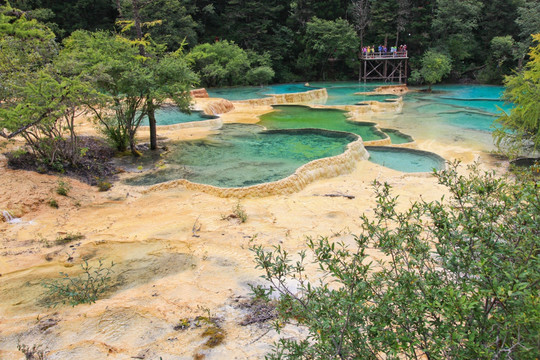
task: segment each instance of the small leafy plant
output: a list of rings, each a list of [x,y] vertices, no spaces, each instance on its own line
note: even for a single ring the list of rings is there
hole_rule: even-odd
[[[247,221],[248,217],[244,207],[238,202],[235,207],[232,208],[232,213],[228,215],[221,215],[222,220],[226,220],[237,219],[240,223],[244,223]]]
[[[99,191],[102,192],[109,191],[112,186],[113,185],[109,182],[99,179],[97,185]]]
[[[86,304],[94,303],[105,293],[111,288],[113,270],[112,269],[115,264],[112,262],[107,267],[100,258],[97,268],[93,267],[86,261],[81,265],[83,272],[82,276],[74,277],[62,272],[59,273],[63,278],[43,283],[43,287],[47,289],[44,301],[48,307],[53,307],[62,304],[69,304],[73,306],[80,304]]]
[[[54,199],[50,199],[48,202],[49,206],[53,208],[58,209],[59,207],[59,206],[58,202]]]
[[[60,178],[57,183],[56,193],[62,196],[67,196],[70,190],[71,190],[71,186],[67,182]]]

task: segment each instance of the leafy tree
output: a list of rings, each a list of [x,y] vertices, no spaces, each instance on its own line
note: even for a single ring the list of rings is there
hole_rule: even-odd
[[[490,47],[491,53],[493,60],[497,63],[497,67],[503,67],[506,63],[514,59],[514,54],[515,42],[511,36],[507,35],[508,36],[501,36],[495,37],[491,40]]]
[[[338,59],[343,60],[348,67],[352,67],[351,59],[355,59],[359,48],[359,43],[357,35],[353,27],[345,19],[338,19],[334,21],[320,19],[315,17],[311,21],[307,23],[306,32],[304,38],[305,48],[304,53],[299,61],[299,65],[304,68],[320,67],[320,71],[321,77],[324,78],[326,68],[330,59]]]
[[[68,78],[58,74],[53,62],[57,51],[54,35],[48,28],[34,19],[28,21],[23,12],[8,5],[0,7],[0,56],[2,60],[0,65],[2,82],[0,92],[0,136],[10,138],[20,135],[25,139],[27,144],[38,159],[47,165],[62,171],[65,165],[73,165],[78,163],[80,155],[74,124],[75,117],[84,111],[80,107],[91,90],[76,78]]]
[[[148,2],[141,10],[141,14],[142,21],[149,23],[159,20],[162,21],[160,25],[149,28],[148,32],[153,40],[157,43],[166,45],[168,51],[175,51],[184,46],[184,44],[190,47],[196,46],[198,42],[198,36],[196,31],[200,25],[193,19],[192,11],[188,5],[189,1],[171,0],[159,0]]]
[[[52,61],[58,50],[54,34],[48,27],[34,19],[27,19],[25,13],[17,9],[13,8],[9,5],[0,6],[0,101],[4,106],[17,98],[17,90],[31,77],[39,70]]]
[[[520,32],[516,23],[517,13],[518,8],[523,2],[523,0],[481,0],[483,4],[478,23],[477,31],[477,36],[479,40],[479,44],[482,49],[486,49],[488,44],[496,37],[503,37],[508,35],[513,37]],[[485,60],[483,57],[478,60]]]
[[[150,47],[144,47],[144,53],[154,55],[149,58],[140,54],[140,45],[146,43],[128,39],[103,32],[91,33],[83,31],[77,31],[64,41],[64,49],[60,55],[64,71],[83,77],[105,97],[100,106],[91,107],[106,133],[113,142],[119,151],[125,151],[128,145],[133,155],[138,155],[135,136],[142,119],[157,107],[168,97],[172,98],[181,109],[188,110],[190,96],[188,90],[196,79],[186,63],[183,55],[179,52],[167,55],[157,53],[152,54]]]
[[[431,91],[431,86],[436,83],[441,81],[443,77],[447,76],[450,72],[451,68],[451,61],[449,57],[433,50],[426,51],[421,60],[421,68],[412,72],[411,77],[413,81],[417,81],[421,80],[429,85],[428,91]]]
[[[506,88],[502,98],[516,105],[508,113],[504,112],[498,120],[502,127],[495,130],[494,135],[496,141],[500,148],[506,151],[511,155],[515,155],[519,153],[537,150],[540,146],[540,102],[537,100],[540,99],[540,33],[532,36],[538,45],[531,47],[529,54],[530,60],[526,65],[524,71],[512,76],[508,76],[505,80]]]
[[[175,52],[167,54],[161,57],[147,60],[147,65],[152,74],[148,86],[146,96],[146,110],[150,126],[150,148],[154,151],[157,147],[157,137],[155,112],[163,103],[169,99],[173,100],[174,105],[181,111],[186,112],[190,111],[191,98],[190,91],[198,81],[198,78],[189,66],[189,65],[181,48]]]
[[[408,56],[412,56],[411,63],[416,62],[427,48],[431,47],[431,41],[433,37],[432,31],[433,9],[435,5],[433,1],[425,0],[411,0],[411,9],[410,20],[405,31],[407,34],[402,43],[408,44]]]
[[[270,282],[270,288],[260,287],[254,288],[256,295],[266,298],[275,291],[280,295],[278,309],[280,317],[277,328],[283,323],[292,322],[306,329],[308,335],[299,339],[281,339],[266,359],[536,359],[540,354],[537,335],[540,329],[540,316],[538,295],[540,279],[539,253],[540,247],[540,200],[536,181],[525,177],[516,181],[498,178],[492,173],[480,173],[473,168],[469,176],[460,175],[455,165],[435,175],[449,191],[450,197],[441,201],[413,203],[405,212],[396,212],[397,198],[390,195],[390,185],[375,183],[377,205],[373,221],[362,215],[362,231],[347,244],[322,238],[308,240],[309,251],[292,256],[279,245],[269,252],[258,246],[254,247],[257,265],[264,273],[263,278]],[[307,272],[308,265],[320,273]],[[374,250],[379,254],[376,258],[369,256]]]
[[[233,42],[224,41],[218,41],[212,44],[207,43],[196,46],[191,52],[187,54],[188,61],[193,62],[193,68],[200,77],[202,82],[206,86],[224,86],[239,85],[246,84],[245,75],[250,69],[251,63],[246,52]]]
[[[398,6],[396,24],[396,39],[395,46],[398,47],[399,41],[399,36],[406,28],[410,20],[411,8],[411,0],[397,0]]]
[[[74,165],[78,164],[81,154],[75,130],[75,118],[86,111],[80,108],[93,91],[77,78],[70,78],[62,77],[50,70],[40,70],[32,79],[27,81],[17,94],[16,104],[11,104],[0,108],[0,127],[6,128],[9,132],[8,134],[0,133],[5,137],[12,137],[16,135],[21,135],[39,160],[57,170],[62,171],[66,165]]]
[[[532,45],[532,40],[531,35],[537,33],[540,28],[540,2],[533,0],[527,0],[517,9],[518,15],[515,21],[520,29],[519,36],[519,44],[521,56],[519,58],[521,68],[529,49]]]
[[[261,66],[268,66],[277,72],[279,77],[288,77],[291,71],[291,67],[298,51],[298,36],[293,29],[287,27],[286,22],[289,15],[289,1],[279,0],[258,1],[252,0],[229,0],[224,4],[220,18],[225,20],[220,22],[219,28],[215,34],[218,39],[228,39],[247,51],[252,51],[259,54],[268,54],[270,62]]]
[[[267,84],[271,81],[275,74],[272,68],[265,66],[260,66],[249,70],[246,75],[246,79],[249,84],[256,85],[262,85]]]
[[[341,18],[345,18],[346,14],[345,11],[347,10],[348,0],[290,0],[291,18],[290,20],[297,24],[302,28],[306,26],[309,21],[316,17],[320,19],[333,20]]]
[[[143,34],[143,27],[149,30],[163,25],[163,20],[143,21],[141,14],[151,6],[159,4],[147,2],[142,3],[137,0],[118,0],[117,5],[120,13],[124,14],[126,8],[131,12],[132,20],[124,19],[117,22],[122,27],[122,32],[126,33],[133,29],[135,33],[135,39],[133,43],[138,45],[140,55],[144,57],[143,66],[150,72],[154,72],[154,78],[150,79],[144,95],[146,103],[142,108],[142,113],[148,115],[150,134],[150,150],[157,150],[157,124],[155,116],[155,110],[160,107],[167,97],[174,99],[177,108],[184,112],[189,112],[190,94],[190,87],[198,80],[188,67],[182,55],[184,40],[181,40],[174,56],[169,57],[161,63],[161,45],[156,45],[149,31]],[[161,4],[169,10],[171,6],[180,11],[186,9],[176,4],[167,1]],[[149,44],[154,54],[148,52]],[[160,31],[160,38],[164,39],[163,35]]]
[[[370,34],[373,41],[372,45],[385,44],[389,49],[391,45],[388,44],[388,38],[394,36],[398,30],[397,27],[398,2],[394,0],[370,0],[371,23],[372,23]]]
[[[432,25],[435,40],[437,41],[437,46],[449,54],[456,65],[459,61],[472,57],[474,50],[477,46],[474,36],[474,30],[478,27],[478,23],[481,13],[482,7],[482,3],[476,0],[458,1],[460,0],[436,0],[435,14]]]

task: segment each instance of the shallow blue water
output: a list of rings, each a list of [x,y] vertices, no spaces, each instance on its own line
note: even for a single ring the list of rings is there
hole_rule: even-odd
[[[222,98],[233,101],[240,100],[255,99],[267,97],[270,92],[271,91],[269,87],[231,87],[227,88],[212,88],[206,89],[210,97],[215,97]]]
[[[497,125],[495,121],[500,114],[502,110],[509,111],[513,105],[503,102],[500,97],[505,89],[501,86],[471,85],[439,85],[433,87],[433,93],[410,93],[404,96],[405,107],[403,112],[405,117],[417,111],[419,116],[429,116],[433,122],[438,122],[452,126],[458,129],[465,129],[486,132],[492,131]]]
[[[211,119],[216,118],[215,116],[207,115],[200,111],[192,111],[191,114],[181,113],[177,108],[173,107],[165,107],[158,109],[155,113],[156,121],[157,125],[170,125],[174,124],[191,122],[202,121]],[[144,117],[141,123],[144,127],[149,125],[147,117]]]
[[[413,172],[431,172],[434,170],[440,170],[444,169],[445,163],[444,159],[432,153],[404,148],[378,147],[366,147],[370,155],[369,161],[399,171],[412,173]]]

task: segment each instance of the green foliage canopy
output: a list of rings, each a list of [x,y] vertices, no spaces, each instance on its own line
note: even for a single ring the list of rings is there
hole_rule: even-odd
[[[0,6],[0,101],[8,101],[15,98],[19,87],[25,83],[33,74],[44,66],[52,61],[58,50],[54,35],[51,30],[41,23],[34,19],[30,20],[26,18],[24,14],[18,10],[13,8],[9,4],[4,6]]]
[[[507,77],[505,81],[506,90],[503,95],[504,99],[516,105],[508,113],[504,112],[498,120],[502,127],[495,130],[494,135],[499,147],[513,155],[536,150],[540,148],[540,38],[540,34],[537,34],[532,37],[537,43],[529,52],[530,60],[523,71],[515,75]]]
[[[423,56],[421,60],[421,68],[412,73],[411,77],[418,81],[420,78],[429,85],[429,90],[431,90],[431,85],[441,81],[443,77],[449,74],[451,69],[451,61],[449,57],[445,55],[434,50],[428,50]]]
[[[225,40],[223,41],[217,41],[212,44],[208,43],[196,46],[191,52],[187,54],[187,60],[191,62],[195,71],[200,76],[202,84],[206,86],[230,86],[247,84],[248,80],[268,82],[273,76],[273,71],[270,67],[266,66],[255,71],[256,67],[252,67],[252,60],[247,52],[234,43]]]
[[[452,60],[462,60],[471,57],[476,45],[476,41],[473,35],[481,15],[482,3],[476,0],[468,0],[464,1],[458,0],[437,0],[435,14],[432,25],[433,32],[437,40],[434,45],[441,48],[449,53]]]
[[[198,80],[190,69],[181,51],[169,54],[159,52],[160,47],[154,48],[146,39],[131,41],[123,37],[104,32],[91,33],[84,31],[77,31],[64,41],[64,48],[60,55],[63,70],[83,78],[100,92],[103,97],[100,105],[91,107],[108,135],[113,141],[119,151],[124,151],[128,145],[133,153],[137,155],[135,134],[144,116],[157,107],[168,97],[173,99],[182,110],[189,111],[190,96],[189,89]],[[141,56],[139,47],[142,43],[146,46],[146,51],[150,56]]]
[[[329,60],[344,60],[349,67],[353,65],[357,57],[360,42],[354,28],[348,21],[343,19],[331,20],[326,20],[315,17],[306,24],[306,32],[304,38],[305,50],[298,62],[303,67],[319,67],[321,72],[322,77],[324,77],[324,71],[328,64]]]
[[[0,7],[0,78],[2,82],[0,86],[0,135],[9,139],[20,134],[40,161],[59,170],[63,170],[64,166],[77,164],[80,156],[74,124],[75,117],[84,111],[79,107],[92,92],[79,78],[63,76],[56,67],[57,48],[52,31],[35,19],[27,20],[24,13],[7,5]]]

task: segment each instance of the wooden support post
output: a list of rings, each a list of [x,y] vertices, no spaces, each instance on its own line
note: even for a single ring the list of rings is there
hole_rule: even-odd
[[[407,62],[408,58],[406,52],[401,52],[395,53],[396,52],[390,54],[386,53],[372,53],[368,54],[362,53],[360,57],[360,61],[363,62],[363,70],[360,64],[359,81],[363,78],[364,84],[368,80],[381,80],[388,82],[398,81],[402,84],[407,78]]]

